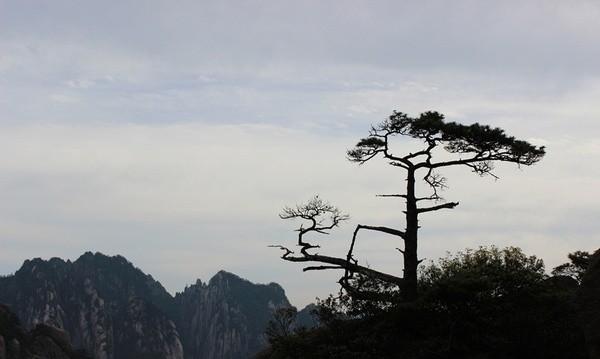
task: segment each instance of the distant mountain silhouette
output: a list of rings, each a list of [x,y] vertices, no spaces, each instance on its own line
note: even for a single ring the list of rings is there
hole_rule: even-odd
[[[55,258],[44,260],[38,258],[26,261],[14,275],[0,278],[0,302],[9,305],[26,328],[32,328],[41,323],[61,329],[69,334],[74,347],[84,349],[96,359],[127,359],[136,358],[186,359],[247,358],[266,346],[264,330],[275,308],[290,305],[283,289],[277,284],[254,284],[231,273],[220,271],[207,283],[199,281],[172,297],[160,283],[134,266],[122,256],[109,257],[99,253],[88,252],[73,262]]]

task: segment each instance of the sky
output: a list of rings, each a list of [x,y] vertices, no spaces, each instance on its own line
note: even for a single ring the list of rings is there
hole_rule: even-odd
[[[258,283],[281,283],[293,304],[301,306],[337,291],[338,272],[301,272],[302,266],[282,261],[271,244],[293,246],[298,223],[278,219],[282,207],[303,202],[317,194],[351,215],[351,219],[328,237],[315,239],[322,243],[321,253],[342,255],[357,223],[404,228],[401,201],[374,197],[381,193],[399,193],[404,185],[403,173],[379,160],[361,166],[348,162],[344,153],[394,110],[414,115],[430,110],[440,111],[448,120],[468,124],[477,122],[503,128],[509,134],[547,148],[547,156],[533,167],[497,166],[498,179],[477,176],[464,167],[445,170],[449,187],[442,196],[461,203],[454,210],[422,215],[419,254],[430,261],[452,252],[484,245],[515,246],[544,259],[548,270],[566,261],[567,252],[599,248],[600,146],[600,4],[595,1],[251,1],[134,1],[0,0],[0,154],[0,275],[14,273],[26,258],[56,256],[73,260],[86,251],[123,255],[174,293],[199,279],[206,281],[221,268]],[[396,240],[382,235],[361,236],[356,252],[362,264],[400,275],[402,265]],[[395,151],[403,154],[419,145],[409,141],[397,141]]]

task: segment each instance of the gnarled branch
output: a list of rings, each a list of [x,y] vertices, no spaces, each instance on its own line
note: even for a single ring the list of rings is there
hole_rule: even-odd
[[[309,254],[302,256],[291,256],[281,257],[285,260],[292,262],[315,262],[331,264],[342,268],[350,272],[363,274],[372,278],[381,280],[385,282],[395,284],[402,287],[403,282],[403,278],[398,277],[385,273],[377,271],[367,267],[352,263],[345,259],[336,257],[327,256],[316,254]]]

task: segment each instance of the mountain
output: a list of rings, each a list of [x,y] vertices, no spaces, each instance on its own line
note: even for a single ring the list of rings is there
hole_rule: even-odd
[[[248,358],[265,346],[264,330],[275,308],[290,305],[283,289],[277,284],[254,284],[231,273],[220,271],[207,283],[199,281],[172,297],[161,284],[120,256],[109,257],[99,253],[88,252],[73,262],[55,258],[44,260],[38,258],[26,261],[14,275],[0,278],[0,303],[8,304],[26,328],[31,329],[41,323],[58,328],[69,334],[74,347],[84,349],[96,359],[160,358],[165,359],[226,359]]]
[[[295,322],[296,328],[303,328],[310,329],[315,328],[319,326],[319,322],[317,318],[315,313],[318,309],[317,305],[311,303],[301,310],[297,312],[297,317],[296,315]]]
[[[211,359],[222,358],[246,358],[262,349],[266,344],[264,333],[266,326],[272,315],[272,310],[282,306],[291,306],[283,290],[278,284],[259,285],[254,284],[235,275],[221,270],[206,284],[199,281],[174,297],[179,309],[179,326],[183,339],[186,357]]]
[[[136,357],[174,359],[183,359],[183,347],[174,323],[168,316],[173,307],[173,298],[158,282],[135,267],[121,256],[109,257],[99,254],[86,253],[74,262],[53,258],[47,261],[40,259],[27,260],[13,276],[0,279],[0,302],[8,303],[27,328],[32,328],[39,322],[62,329],[70,334],[74,346],[86,349],[98,359],[112,359]]]
[[[26,332],[21,328],[20,323],[15,314],[11,312],[7,306],[0,304],[0,359],[31,359],[42,358],[65,359],[90,359],[85,354],[74,350],[71,344],[67,333],[53,327],[42,324],[38,324],[32,331]]]

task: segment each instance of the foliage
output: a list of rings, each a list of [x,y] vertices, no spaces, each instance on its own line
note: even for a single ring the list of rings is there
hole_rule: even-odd
[[[568,254],[569,262],[558,266],[553,269],[552,274],[556,276],[561,275],[571,277],[581,283],[583,276],[588,268],[591,260],[592,256],[589,252],[583,251],[577,251]]]
[[[383,152],[387,150],[387,137],[401,135],[422,140],[433,148],[440,143],[449,153],[468,154],[474,154],[478,156],[473,163],[479,163],[482,169],[488,167],[482,166],[483,162],[496,161],[507,161],[527,165],[533,164],[541,159],[545,153],[545,148],[532,145],[527,142],[505,134],[504,130],[477,123],[469,125],[464,125],[454,122],[444,122],[444,115],[434,111],[423,112],[419,117],[411,117],[401,112],[395,112],[379,125],[372,127],[369,137],[360,140],[354,149],[348,151],[348,156],[351,161],[362,163],[378,152]],[[482,174],[490,171],[475,171]],[[417,151],[409,157],[414,158]]]
[[[462,306],[465,300],[475,300],[480,301],[495,300],[537,290],[545,279],[544,264],[542,260],[534,256],[526,256],[519,248],[513,247],[502,249],[492,246],[490,247],[481,247],[475,250],[468,249],[454,255],[450,255],[422,269],[420,275],[420,284],[424,291],[444,297],[448,303],[455,302]],[[477,296],[472,296],[475,292]]]
[[[369,276],[357,274],[351,279],[350,288],[355,288],[362,293],[368,293],[371,295],[366,297],[358,295],[353,295],[347,291],[341,290],[336,296],[332,295],[323,300],[318,300],[317,304],[318,310],[317,314],[320,322],[325,323],[333,323],[337,320],[358,319],[375,316],[388,310],[401,300],[401,294],[397,287],[387,282],[371,278]]]
[[[273,318],[268,322],[267,327],[265,331],[268,341],[272,344],[284,338],[289,336],[294,333],[294,326],[297,314],[297,309],[294,307],[282,307],[276,309],[273,314]]]
[[[577,319],[574,297],[577,288],[562,287],[545,275],[543,262],[535,256],[528,256],[517,248],[482,247],[474,250],[466,250],[446,257],[423,268],[420,274],[420,294],[418,300],[412,303],[397,302],[386,307],[372,308],[362,307],[348,297],[330,298],[326,301],[330,307],[323,313],[335,315],[324,320],[325,325],[316,330],[294,335],[274,346],[263,358],[421,358],[487,358],[494,359],[523,358],[586,358],[582,331]],[[302,355],[297,354],[301,348]]]
[[[583,276],[578,297],[578,305],[580,309],[580,315],[588,349],[590,358],[598,358],[600,351],[600,249],[589,256],[588,268]]]
[[[512,247],[501,249],[492,246],[460,252],[455,255],[450,255],[423,269],[421,273],[422,304],[446,319],[448,327],[449,345],[455,355],[468,353],[473,349],[503,353],[508,357],[530,357],[539,355],[541,351],[553,348],[544,357],[557,357],[557,352],[564,356],[568,350],[573,358],[578,356],[568,349],[575,343],[582,347],[581,332],[578,328],[573,300],[574,291],[568,292],[545,275],[543,261],[534,256],[527,256],[518,248]]]

